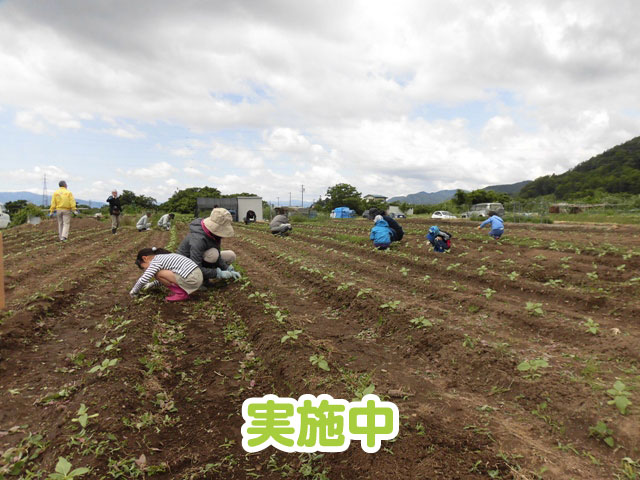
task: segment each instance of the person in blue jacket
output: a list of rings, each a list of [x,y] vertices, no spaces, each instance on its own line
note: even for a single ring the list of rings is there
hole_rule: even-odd
[[[480,224],[477,228],[480,229],[489,224],[491,225],[491,229],[489,233],[490,236],[497,240],[501,237],[504,232],[504,220],[493,211],[488,211],[488,218]]]
[[[434,251],[437,252],[442,253],[450,249],[451,245],[451,241],[452,235],[445,231],[441,230],[436,226],[432,226],[429,230],[428,234],[425,236],[434,248]]]
[[[374,227],[371,228],[370,238],[373,242],[374,246],[380,250],[385,250],[390,246],[391,240],[391,229],[388,224],[381,215],[377,215],[374,219]]]

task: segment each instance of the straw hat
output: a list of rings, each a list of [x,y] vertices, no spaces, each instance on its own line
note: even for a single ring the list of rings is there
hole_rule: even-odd
[[[225,238],[234,236],[234,231],[232,225],[232,217],[229,211],[223,208],[213,208],[209,217],[204,219],[203,222],[206,228],[213,234],[221,238]]]

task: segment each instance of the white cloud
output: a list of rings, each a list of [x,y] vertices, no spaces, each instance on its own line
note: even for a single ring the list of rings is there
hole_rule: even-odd
[[[149,166],[133,169],[129,169],[126,173],[131,176],[138,177],[145,179],[157,179],[167,177],[171,175],[177,169],[171,165],[167,162],[160,162]]]

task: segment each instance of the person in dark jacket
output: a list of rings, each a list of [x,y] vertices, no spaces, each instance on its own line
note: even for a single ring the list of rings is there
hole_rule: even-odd
[[[235,253],[230,250],[221,250],[221,239],[234,236],[231,213],[223,208],[214,208],[208,218],[196,218],[190,224],[189,228],[190,232],[181,243],[176,253],[187,257],[194,261],[202,271],[205,286],[209,279],[219,278],[236,280],[240,278],[240,273],[235,271],[231,265],[236,259]]]
[[[116,190],[113,190],[111,196],[107,198],[106,202],[109,204],[109,212],[111,220],[111,226],[112,234],[116,234],[117,230],[120,225],[120,215],[122,211],[122,207],[120,202],[120,198]]]
[[[373,242],[374,246],[380,250],[385,250],[390,246],[391,240],[391,234],[392,232],[388,224],[381,215],[377,215],[374,219],[375,224],[372,228],[370,234],[370,238]]]
[[[403,229],[397,221],[389,216],[383,211],[376,208],[372,208],[369,215],[372,220],[378,215],[382,216],[383,220],[387,222],[388,226],[391,230],[391,242],[398,241],[402,240],[404,233]]]
[[[433,247],[435,252],[443,253],[450,249],[451,245],[451,241],[452,235],[445,231],[441,230],[436,226],[431,226],[426,237]]]

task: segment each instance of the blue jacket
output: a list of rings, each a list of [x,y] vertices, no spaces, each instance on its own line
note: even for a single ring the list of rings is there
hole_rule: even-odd
[[[480,227],[484,227],[486,225],[490,223],[491,225],[491,229],[494,230],[503,230],[504,228],[504,224],[503,219],[496,215],[494,215],[483,221],[480,225]]]
[[[391,230],[387,222],[383,219],[376,222],[373,228],[371,229],[370,238],[376,246],[381,245],[389,245],[391,242]]]

